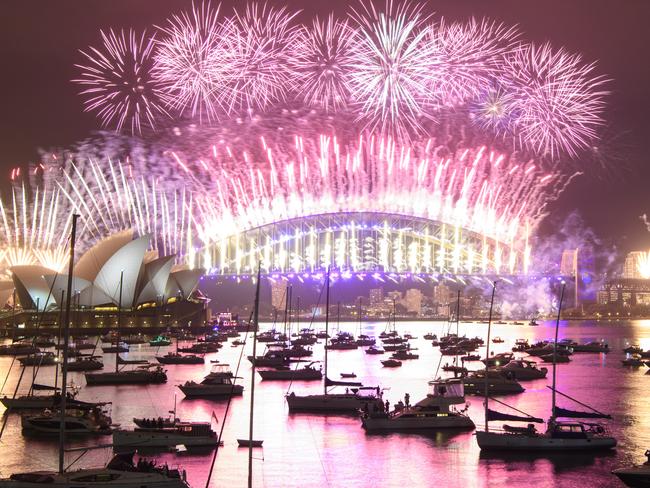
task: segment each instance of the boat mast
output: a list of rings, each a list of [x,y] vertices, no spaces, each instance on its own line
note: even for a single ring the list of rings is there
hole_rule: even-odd
[[[123,277],[124,271],[122,270],[120,275],[119,294],[118,302],[117,319],[117,333],[115,367],[115,372],[118,373],[119,371],[119,356],[120,338],[121,316],[122,297],[123,283]]]
[[[287,326],[288,316],[289,304],[290,284],[287,283],[287,285],[285,288],[285,300],[284,321],[283,332],[284,336],[288,338],[287,333]]]
[[[552,408],[551,419],[554,420],[555,418],[556,400],[556,386],[557,352],[557,348],[560,318],[563,299],[566,284],[563,282],[561,290],[560,298],[558,307],[558,311],[555,330],[555,334],[553,354],[553,368],[552,391]]]
[[[329,335],[328,331],[329,329],[329,317],[330,295],[330,268],[328,267],[325,280],[326,280],[325,287],[326,285],[326,299],[325,322],[325,329],[326,337],[325,341],[324,364],[325,373],[324,386],[324,394],[327,395],[327,385],[328,363],[328,350],[327,343]]]
[[[249,421],[249,436],[248,469],[248,488],[252,488],[253,484],[252,478],[253,444],[254,408],[255,377],[256,367],[256,352],[257,332],[259,324],[259,308],[260,294],[261,272],[261,264],[258,263],[257,281],[255,297],[253,321],[253,347],[252,356],[254,359],[252,363],[251,384],[250,414]]]
[[[488,432],[489,430],[488,420],[489,380],[488,378],[489,374],[489,363],[490,355],[489,357],[490,342],[491,324],[493,311],[493,307],[497,281],[493,281],[493,286],[490,305],[488,321],[488,329],[486,347],[486,356],[485,379],[485,384],[484,388],[485,400],[484,404],[485,406],[485,431]]]
[[[71,303],[73,271],[77,220],[80,215],[72,214],[72,224],[70,240],[70,246],[67,289],[65,311],[65,318],[63,328],[63,336],[62,376],[60,411],[59,446],[59,463],[58,470],[61,475],[64,471],[64,455],[65,433],[65,418],[67,390],[67,371],[68,349],[69,340],[70,336],[69,327]]]
[[[461,295],[460,289],[458,289],[457,293],[457,297],[456,318],[456,338],[458,341],[459,333],[459,320],[460,298],[460,293]],[[455,356],[454,361],[455,366],[458,366],[458,352]],[[454,371],[454,376],[456,376],[456,374]]]

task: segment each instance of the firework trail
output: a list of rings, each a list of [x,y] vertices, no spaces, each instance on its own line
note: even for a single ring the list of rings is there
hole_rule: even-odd
[[[80,77],[72,81],[84,87],[80,93],[84,99],[85,111],[96,112],[104,127],[113,126],[119,131],[127,126],[132,134],[141,134],[143,127],[155,128],[157,119],[168,115],[161,102],[161,91],[151,76],[153,39],[147,37],[144,31],[139,37],[133,30],[116,32],[111,29],[108,33],[100,31],[103,43],[100,48],[91,47],[86,51],[80,51],[86,59],[86,64],[75,64],[81,71]]]
[[[229,71],[224,61],[224,28],[219,19],[219,7],[213,9],[209,3],[203,3],[200,8],[193,6],[191,13],[184,12],[173,16],[169,19],[166,26],[158,28],[162,35],[156,42],[155,63],[153,70],[154,75],[164,91],[164,99],[168,106],[182,116],[188,114],[201,120],[212,121],[218,118],[220,100],[217,88],[224,84]]]
[[[301,27],[296,42],[295,57],[293,61],[295,77],[295,90],[299,98],[305,105],[322,109],[327,113],[346,108],[349,102],[351,78],[350,74],[353,69],[353,47],[359,40],[356,31],[349,26],[347,22],[336,20],[331,14],[326,21],[315,20],[311,28]]]

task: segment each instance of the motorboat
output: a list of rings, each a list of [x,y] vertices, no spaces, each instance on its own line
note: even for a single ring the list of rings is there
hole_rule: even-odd
[[[494,344],[500,343],[504,343],[505,341],[505,340],[498,336],[492,339],[492,343],[496,343]]]
[[[471,362],[474,361],[479,361],[481,358],[481,356],[477,354],[468,354],[460,357],[461,361]]]
[[[282,380],[299,381],[318,380],[322,379],[322,372],[320,368],[315,368],[313,362],[301,368],[292,368],[289,366],[281,366],[274,369],[264,370],[257,370],[263,380]]]
[[[423,337],[424,339],[429,341],[433,340],[437,340],[437,335],[433,333],[427,333],[423,335]]]
[[[57,356],[51,352],[40,352],[28,356],[19,358],[18,361],[24,366],[51,366],[57,364],[58,360]]]
[[[79,358],[73,361],[69,361],[67,365],[67,371],[92,371],[96,370],[103,369],[104,365],[102,361],[97,357],[85,357],[83,358]]]
[[[184,355],[177,353],[171,352],[163,356],[156,356],[157,361],[162,364],[205,364],[205,358],[200,356],[194,355]]]
[[[355,341],[358,346],[374,346],[376,343],[376,339],[373,337],[368,336],[363,334],[361,334],[356,341]]]
[[[593,341],[583,344],[575,344],[572,348],[574,352],[579,353],[577,352],[600,353],[608,353],[610,349],[607,343],[601,342]]]
[[[383,349],[379,347],[375,346],[371,346],[365,350],[366,355],[367,354],[374,355],[380,355],[385,353],[386,351]]]
[[[641,355],[637,354],[631,354],[629,357],[621,361],[622,365],[628,367],[636,367],[634,368],[640,367],[644,365],[644,361],[642,359]]]
[[[514,321],[513,320],[512,325],[525,325],[524,322],[518,321]]]
[[[619,468],[612,471],[612,473],[616,476],[627,486],[631,488],[646,488],[650,487],[650,450],[648,450],[644,453],[648,460],[644,463],[636,466]]]
[[[149,341],[149,345],[155,347],[162,347],[171,345],[171,341],[168,337],[161,335],[154,337],[153,339]]]
[[[188,347],[177,347],[176,352],[182,353],[203,354],[216,352],[224,346],[220,343],[212,342],[199,342],[192,345]]]
[[[521,381],[540,379],[545,378],[548,371],[546,367],[538,368],[536,362],[520,359],[516,359],[511,361],[507,364],[496,369],[501,374],[507,377]]]
[[[269,349],[264,355],[253,358],[252,356],[247,356],[248,359],[252,364],[254,360],[256,366],[260,366],[264,367],[269,366],[273,367],[276,366],[285,366],[290,364],[290,360],[280,351]]]
[[[402,362],[396,359],[389,359],[385,360],[380,361],[384,367],[400,367],[402,366]]]
[[[66,433],[75,434],[80,434],[103,435],[111,433],[111,418],[98,407],[88,410],[70,408],[66,409],[64,420],[65,429]],[[58,434],[60,431],[61,419],[61,411],[48,409],[38,414],[23,414],[21,417],[21,424],[23,431],[46,434]]]
[[[167,379],[166,371],[161,366],[148,364],[144,365],[132,370],[124,370],[115,372],[89,373],[85,373],[86,382],[88,386],[114,385],[121,384],[158,384],[165,383]]]
[[[462,376],[468,374],[468,369],[462,366],[445,364],[442,368],[443,371],[450,372],[454,373],[454,376]]]
[[[341,378],[355,378],[358,376],[353,372],[349,373],[342,373],[340,374]]]
[[[399,350],[403,350],[410,349],[410,344],[407,342],[404,342],[400,343],[389,344],[383,343],[382,348],[387,352],[394,352]]]
[[[40,349],[31,343],[18,342],[8,345],[0,345],[0,355],[9,355],[13,356],[24,355],[32,355],[40,353]]]
[[[171,426],[155,427],[137,427],[132,430],[128,430],[120,429],[113,431],[113,445],[117,448],[131,448],[138,449],[142,448],[173,447],[177,445],[183,445],[187,447],[201,447],[214,446],[219,443],[218,435],[213,431],[209,422],[180,422],[180,421]]]
[[[391,355],[391,359],[404,360],[410,360],[419,359],[419,355],[414,353],[407,349],[401,349],[397,351],[396,351]]]
[[[492,369],[488,375],[488,389],[491,396],[522,393],[526,390],[515,379],[507,378]],[[484,370],[480,370],[469,374],[463,379],[465,392],[471,394],[484,396],[485,392],[485,387],[486,383]]]
[[[431,392],[423,399],[414,405],[404,405],[398,404],[391,412],[383,408],[370,409],[365,407],[361,419],[363,428],[368,432],[409,431],[425,431],[441,429],[475,429],[475,424],[466,414],[467,407],[462,410],[456,410],[455,405],[466,405],[462,380],[456,379],[431,381]]]
[[[212,368],[211,372],[199,383],[192,381],[187,381],[184,385],[177,385],[187,398],[200,398],[239,396],[243,393],[243,386],[234,383],[235,378],[232,372],[226,364],[215,364]]]
[[[530,320],[528,324],[530,326],[538,326],[539,324],[536,319],[535,320],[534,318]]]
[[[510,352],[506,352],[504,353],[500,353],[492,356],[488,359],[482,359],[481,361],[489,367],[503,366],[507,364],[514,359],[514,354]]]
[[[39,410],[52,409],[56,407],[60,404],[60,393],[53,394],[25,395],[18,396],[14,398],[4,397],[0,399],[0,402],[9,410]],[[83,409],[90,409],[105,405],[105,403],[101,403],[85,402],[75,399],[76,393],[68,393],[67,404],[70,408]]]
[[[625,347],[623,350],[624,353],[629,354],[640,354],[644,352],[642,348],[638,345],[632,345]]]
[[[527,339],[516,339],[515,344],[515,345],[512,349],[513,352],[523,352],[531,347]]]

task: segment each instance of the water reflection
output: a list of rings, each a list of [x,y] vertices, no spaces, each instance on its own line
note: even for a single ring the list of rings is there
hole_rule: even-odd
[[[256,378],[255,437],[264,439],[264,448],[255,451],[255,486],[366,486],[397,487],[444,486],[450,488],[505,486],[509,488],[582,487],[611,487],[622,486],[610,473],[611,469],[630,462],[640,462],[650,442],[650,405],[647,400],[650,377],[640,371],[621,367],[624,346],[634,343],[650,350],[650,321],[621,322],[563,322],[559,337],[584,342],[603,339],[610,344],[610,354],[574,354],[570,363],[558,366],[558,389],[613,416],[610,427],[620,444],[615,452],[598,455],[522,456],[515,453],[487,456],[479,451],[473,432],[438,432],[427,435],[404,433],[366,435],[358,418],[350,416],[289,413],[284,396],[289,392],[304,394],[323,392],[322,382],[263,382]],[[241,349],[226,346],[219,352],[206,355],[206,365],[169,365],[166,385],[93,387],[82,388],[79,399],[90,401],[112,401],[112,420],[125,428],[132,426],[132,418],[166,416],[177,396],[178,417],[208,422],[214,413],[221,425],[227,400],[185,399],[176,386],[188,380],[200,381],[211,369],[210,360],[219,360],[235,368]],[[446,323],[397,323],[398,332],[409,331],[419,337],[412,342],[421,358],[403,362],[402,368],[383,368],[380,361],[388,355],[367,356],[362,349],[329,352],[330,379],[340,379],[340,373],[356,373],[355,381],[384,388],[384,396],[392,405],[409,393],[413,404],[425,396],[438,364],[453,360],[442,356],[422,336],[429,331],[442,336],[448,329]],[[247,450],[238,448],[235,438],[248,436],[250,365],[244,358],[239,374],[245,387],[243,396],[233,399],[224,430],[224,445],[219,450],[212,487],[245,487],[247,467]],[[22,436],[19,415],[6,415],[0,470],[3,475],[26,469],[53,469],[56,465],[56,439],[35,439]],[[499,398],[524,412],[547,419],[551,411],[550,364],[548,378],[524,382],[525,393]],[[539,327],[495,325],[492,333],[505,339],[505,343],[489,345],[495,353],[509,351],[517,338],[532,342],[553,337],[553,323],[544,321]],[[181,457],[167,452],[158,455],[160,462],[183,465],[193,486],[204,486],[211,453],[189,452]],[[483,402],[481,397],[469,397],[469,414],[478,427],[483,425]],[[483,324],[460,323],[460,335],[486,337],[487,327]],[[111,453],[99,450],[89,452],[77,465],[104,464]],[[128,359],[152,359],[158,351],[147,345],[133,346]],[[363,323],[362,333],[376,336],[385,328],[385,323]],[[19,371],[14,367],[2,392],[11,394],[16,387]],[[54,367],[40,370],[38,383],[53,384]],[[106,437],[72,440],[71,445],[89,445],[108,442]],[[0,356],[0,382],[13,360]],[[357,323],[341,323],[341,330],[358,333]],[[323,343],[314,346],[314,359],[323,359]],[[103,355],[107,371],[114,366],[114,355]],[[84,386],[83,374],[71,373],[72,382]],[[560,406],[571,407],[569,400],[559,399]],[[27,392],[28,384],[24,381],[18,392]],[[482,368],[481,362],[472,362],[470,368]],[[27,368],[25,376],[31,383],[31,368]],[[246,352],[251,353],[250,340]]]

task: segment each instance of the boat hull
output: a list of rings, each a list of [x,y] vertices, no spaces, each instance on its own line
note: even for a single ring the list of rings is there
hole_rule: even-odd
[[[139,374],[101,373],[89,373],[85,375],[87,385],[90,386],[112,385],[127,384],[157,384],[166,383],[167,379],[166,374],[150,373],[138,373]]]
[[[302,396],[291,394],[286,397],[290,411],[329,412],[347,412],[354,413],[364,408],[365,405],[371,406],[371,404],[381,405],[381,399],[365,398],[350,394],[331,394],[325,395],[323,394]]]
[[[613,471],[612,473],[618,477],[626,486],[633,488],[650,488],[650,467],[646,465],[628,468],[621,468]]]
[[[119,430],[113,432],[113,445],[120,448],[131,447],[137,448],[150,447],[171,447],[182,444],[187,447],[198,447],[215,446],[219,442],[217,436],[197,436],[183,435],[176,432],[136,431],[127,431]]]
[[[263,380],[290,381],[313,381],[322,379],[322,374],[320,371],[308,372],[303,372],[292,370],[288,371],[260,370],[259,373]]]
[[[29,481],[25,479],[0,479],[0,488],[34,488],[47,486],[49,488],[86,488],[90,485],[88,480],[92,479],[91,486],[101,488],[140,488],[144,486],[148,488],[189,488],[188,484],[181,479],[168,479],[157,473],[135,472],[128,472],[128,480],[124,471],[100,469],[87,469],[78,471],[72,471],[61,474],[44,472],[40,473],[33,473],[34,477],[41,476],[52,480],[47,482]]]
[[[475,428],[473,421],[468,417],[461,415],[450,416],[443,416],[424,418],[415,417],[401,418],[376,418],[370,417],[362,419],[362,426],[368,432],[412,431],[418,431],[452,429],[470,430]]]
[[[497,432],[487,432],[481,431],[476,433],[477,443],[482,450],[491,450],[502,451],[506,450],[529,451],[570,451],[603,450],[614,448],[616,445],[616,440],[611,437],[569,438],[560,438],[543,435],[531,435],[513,434]]]
[[[243,386],[239,385],[199,385],[191,386],[179,385],[179,388],[187,398],[202,398],[219,397],[238,396],[243,394]]]

